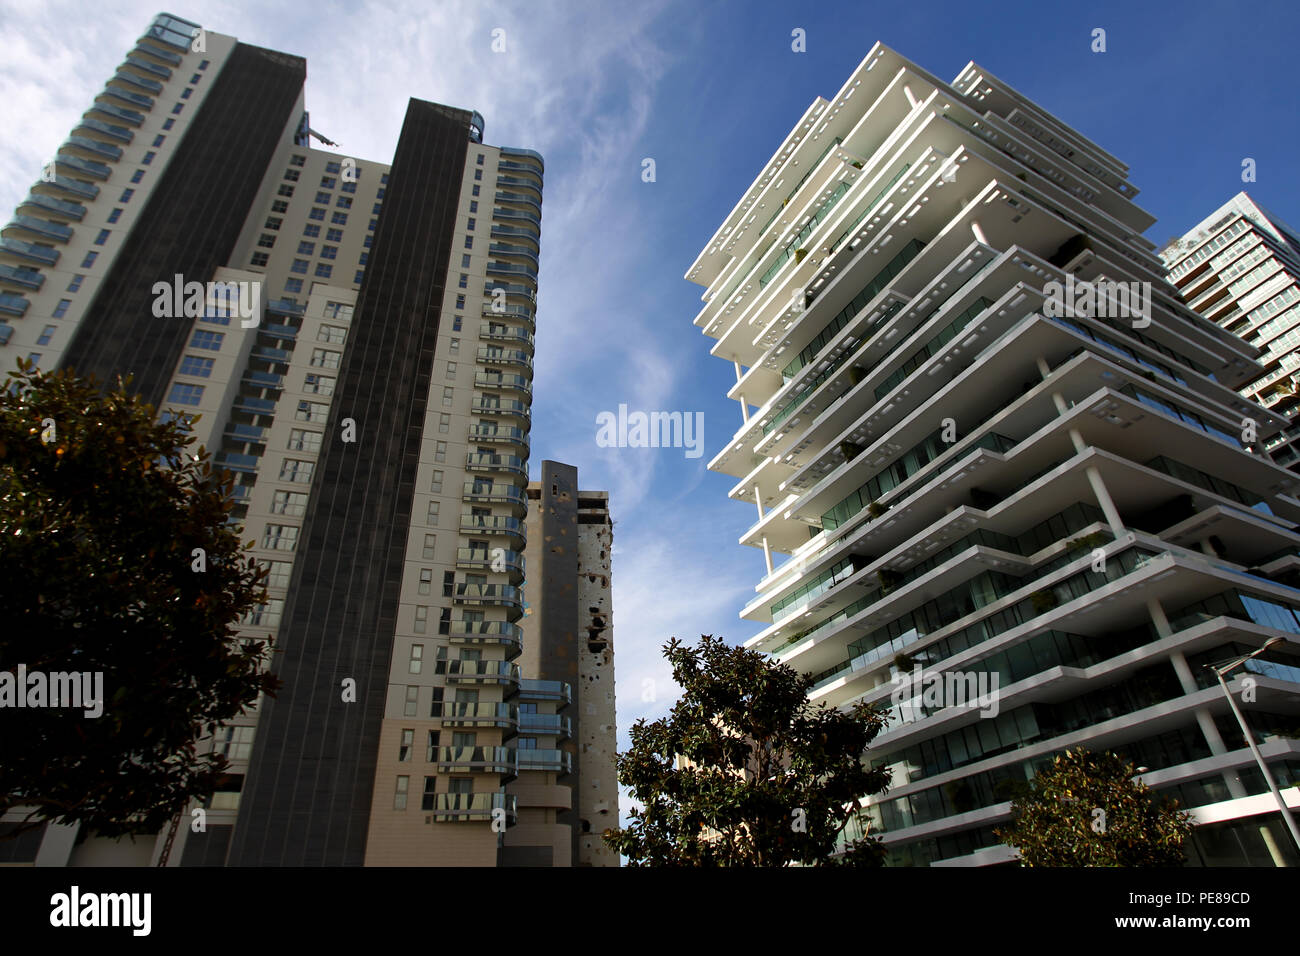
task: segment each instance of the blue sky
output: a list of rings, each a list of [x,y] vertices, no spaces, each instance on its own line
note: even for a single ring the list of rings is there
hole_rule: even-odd
[[[577,464],[583,488],[609,489],[615,518],[614,629],[621,747],[633,720],[666,712],[675,694],[658,652],[667,637],[717,633],[739,643],[759,628],[736,617],[762,572],[762,554],[735,543],[755,517],[754,508],[725,499],[734,479],[704,469],[740,423],[738,407],[723,396],[734,375],[692,323],[702,291],[681,276],[815,96],[832,96],[877,39],[947,81],[973,60],[1128,163],[1141,205],[1159,219],[1147,236],[1157,243],[1188,229],[1241,189],[1241,159],[1256,159],[1258,182],[1243,188],[1286,221],[1300,225],[1294,178],[1298,148],[1294,47],[1300,28],[1300,4],[1090,3],[1085,6],[1033,3],[828,4],[655,2],[384,3],[328,2],[277,4],[177,0],[170,12],[247,41],[308,58],[307,102],[314,128],[340,143],[341,154],[388,161],[410,95],[481,111],[489,144],[537,148],[547,160],[538,320],[533,467],[545,457]],[[0,138],[0,205],[12,208],[157,10],[156,3],[31,4],[0,0],[0,96],[8,118]],[[624,404],[633,410],[704,413],[704,455],[688,460],[681,449],[609,449],[596,446],[596,416]],[[1107,53],[1091,53],[1091,30],[1107,30]],[[790,50],[794,28],[806,30],[807,52]],[[506,53],[492,53],[492,30],[505,30]],[[644,158],[656,160],[656,182],[641,181]]]

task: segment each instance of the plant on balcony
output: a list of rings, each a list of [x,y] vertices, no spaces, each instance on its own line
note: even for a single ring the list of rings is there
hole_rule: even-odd
[[[877,573],[880,582],[882,594],[888,594],[897,586],[902,576],[900,573],[887,568],[880,568]]]
[[[631,748],[615,758],[619,781],[638,804],[627,827],[605,831],[604,841],[636,866],[695,866],[880,865],[884,848],[874,836],[851,839],[845,829],[857,818],[858,798],[883,792],[889,779],[883,770],[866,767],[863,752],[885,725],[885,715],[859,701],[847,713],[806,699],[813,679],[758,652],[730,646],[721,639],[704,635],[696,648],[672,638],[663,649],[682,694],[667,716],[651,723],[642,718],[631,728]]]
[[[1043,589],[1034,592],[1029,596],[1035,613],[1040,615],[1048,612],[1056,607],[1058,603],[1055,593],[1049,589]]]
[[[270,640],[240,638],[236,624],[266,599],[263,570],[254,563],[227,522],[232,504],[228,479],[216,474],[183,420],[156,421],[155,410],[121,384],[107,391],[68,372],[44,373],[23,361],[0,387],[0,600],[6,619],[0,630],[0,701],[13,705],[15,694],[47,696],[58,678],[61,700],[75,688],[74,706],[0,706],[0,812],[30,807],[7,839],[52,820],[110,836],[157,832],[195,799],[209,798],[227,765],[225,757],[199,750],[200,739],[222,722],[247,711],[262,693],[273,694],[280,681],[265,671]],[[58,675],[78,676],[74,686]],[[22,665],[26,687],[16,680]]]
[[[867,512],[870,518],[874,519],[884,514],[887,509],[876,502],[872,501],[867,506]]]
[[[1027,792],[1012,801],[1010,826],[993,831],[998,839],[1018,849],[1022,867],[1176,867],[1185,864],[1183,845],[1193,829],[1189,813],[1179,809],[1176,801],[1155,795],[1137,776],[1138,770],[1117,755],[1067,749],[1036,775]]]

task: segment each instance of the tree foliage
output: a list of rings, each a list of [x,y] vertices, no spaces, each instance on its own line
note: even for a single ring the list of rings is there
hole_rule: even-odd
[[[807,701],[812,678],[768,659],[764,654],[727,645],[722,639],[705,635],[694,649],[673,638],[663,648],[682,693],[667,717],[648,724],[643,717],[631,730],[631,750],[617,756],[618,778],[642,807],[632,809],[629,827],[606,831],[606,843],[628,857],[630,865],[689,866],[880,865],[884,855],[878,840],[869,836],[847,841],[843,855],[833,855],[842,832],[858,814],[858,798],[884,791],[887,779],[883,770],[868,769],[863,763],[864,750],[885,725],[885,715],[859,702],[848,713]]]
[[[228,480],[214,473],[205,450],[190,451],[194,439],[183,420],[155,421],[154,409],[120,383],[106,392],[68,372],[44,373],[21,361],[0,394],[0,602],[6,622],[0,633],[0,671],[102,673],[102,716],[66,708],[0,708],[0,811],[28,805],[25,828],[47,821],[78,822],[104,836],[156,832],[192,798],[208,797],[227,763],[222,756],[198,752],[197,741],[221,722],[244,712],[280,682],[266,671],[269,641],[238,639],[234,625],[265,598],[264,571],[247,556],[228,520],[230,506]]]
[[[1159,867],[1180,866],[1187,861],[1182,846],[1192,830],[1189,813],[1178,809],[1177,802],[1157,796],[1141,781],[1134,779],[1138,770],[1115,754],[1067,750],[1036,775],[1027,793],[1012,802],[1012,826],[994,832],[1000,840],[1019,849],[1023,866]]]

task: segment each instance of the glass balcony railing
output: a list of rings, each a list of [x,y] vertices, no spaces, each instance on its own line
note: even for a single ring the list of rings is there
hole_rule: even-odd
[[[514,317],[526,321],[531,328],[535,324],[532,309],[524,306],[506,304],[499,307],[494,304],[490,305],[485,305],[482,311],[483,318]]]
[[[104,164],[63,153],[58,153],[55,158],[56,164],[101,180],[106,180],[110,177],[112,169]],[[70,137],[69,142],[76,138]]]
[[[486,268],[487,275],[496,275],[517,276],[535,283],[538,283],[538,275],[535,269],[527,266],[496,261],[488,261]]]
[[[440,719],[443,726],[492,726],[504,728],[513,728],[517,726],[519,717],[517,704],[511,703],[478,703],[476,702],[435,702],[432,716]]]
[[[91,112],[97,112],[101,114],[137,127],[141,126],[145,118],[144,114],[125,108],[102,103],[95,103],[91,108]]]
[[[147,110],[151,110],[156,103],[151,97],[112,86],[108,86],[100,95]]]
[[[436,673],[445,675],[449,683],[466,683],[497,684],[518,686],[520,679],[520,669],[518,665],[505,661],[444,660],[436,662]]]
[[[494,820],[503,818],[510,822],[517,818],[517,803],[516,796],[492,792],[494,793],[435,793],[432,809],[434,820]]]
[[[476,442],[491,443],[507,443],[527,446],[529,442],[528,431],[512,426],[500,426],[493,424],[481,424],[472,426],[468,430],[468,436]]]
[[[0,253],[6,253],[21,259],[45,265],[55,265],[60,257],[60,252],[52,248],[8,237],[0,237]]]
[[[493,209],[492,216],[494,220],[519,221],[527,222],[533,224],[540,231],[541,224],[539,217],[530,213],[499,207]]]
[[[541,186],[532,180],[527,178],[508,175],[498,175],[496,183],[498,187],[514,188],[515,187],[526,189],[535,190],[537,194],[536,202],[540,203],[542,190]],[[502,194],[498,194],[497,200],[499,201]]]
[[[518,551],[496,548],[488,549],[458,548],[456,562],[458,568],[467,569],[486,569],[500,572],[515,571],[522,573],[525,567],[525,556]]]
[[[6,323],[0,321],[0,345],[7,345],[11,339],[14,332],[14,328]]]
[[[276,408],[276,401],[271,399],[256,398],[239,394],[232,405],[235,410],[263,415],[273,415]]]
[[[492,416],[500,416],[513,417],[528,422],[530,421],[530,412],[528,406],[522,402],[511,400],[475,399],[472,403],[472,409],[476,414]]]
[[[561,738],[571,738],[571,718],[561,715],[529,713],[519,715],[519,729],[521,733],[542,736],[555,736]]]
[[[519,749],[517,764],[519,770],[556,772],[562,775],[572,773],[572,754],[556,749]]]
[[[520,700],[559,702],[566,705],[572,702],[572,688],[569,683],[560,681],[531,679],[520,680]]]
[[[269,388],[279,390],[283,390],[283,376],[275,373],[259,371],[246,371],[243,377],[243,382],[248,385],[261,388]]]
[[[90,153],[95,156],[115,161],[120,160],[122,156],[122,150],[118,147],[82,136],[70,135],[61,148],[74,150],[79,149]],[[109,167],[103,167],[106,171]]]
[[[290,325],[269,323],[259,325],[258,332],[275,338],[295,340],[300,330],[296,327]]]
[[[0,313],[8,316],[19,317],[23,316],[30,306],[30,302],[23,296],[9,293],[0,293]]]
[[[154,76],[164,79],[170,79],[172,75],[172,70],[166,67],[147,61],[142,58],[131,55],[127,55],[125,59],[125,64],[130,66],[152,76]]]
[[[520,588],[512,585],[459,583],[455,585],[452,596],[455,603],[473,606],[513,606],[522,610],[523,593]]]
[[[544,171],[544,160],[540,153],[530,149],[503,146],[499,148],[499,153],[503,156],[515,157],[520,163],[535,163],[539,172]]]
[[[538,243],[539,239],[538,230],[529,229],[498,224],[494,223],[491,227],[490,238],[524,238]]]
[[[477,349],[476,360],[481,364],[505,366],[524,369],[531,373],[532,367],[531,353],[525,351],[498,347],[485,346]]]
[[[27,289],[38,290],[42,287],[45,280],[44,275],[36,270],[24,267],[18,267],[0,264],[0,283],[7,283],[20,286]]]
[[[173,52],[161,48],[152,44],[141,41],[137,43],[133,53],[154,57],[174,67],[180,67],[183,61],[181,56]]]
[[[463,500],[472,502],[487,503],[512,504],[526,506],[527,502],[526,490],[518,486],[500,483],[464,482],[463,487]]]
[[[224,468],[231,471],[254,474],[256,473],[260,462],[260,456],[241,454],[226,452],[222,452],[214,457],[214,464],[219,468]]]
[[[267,303],[266,310],[269,313],[276,313],[294,316],[301,316],[305,314],[306,308],[306,304],[300,304],[291,300],[283,299],[276,299]]]
[[[80,204],[57,199],[53,197],[37,193],[29,193],[20,204],[20,208],[24,206],[33,206],[47,212],[77,221],[81,221],[87,213],[86,208]]]
[[[515,283],[504,282],[500,280],[489,280],[484,287],[484,295],[491,297],[495,300],[501,294],[508,296],[512,295],[524,297],[530,302],[535,302],[537,291],[527,286]]]
[[[492,323],[480,323],[480,338],[526,345],[531,349],[535,344],[534,336],[528,331],[524,329],[509,327]]]
[[[128,128],[87,117],[83,117],[73,129],[87,129],[109,137],[123,143],[131,143],[135,136]]]
[[[40,218],[24,215],[17,215],[4,227],[6,232],[10,230],[17,230],[31,234],[38,237],[63,242],[69,241],[73,235],[73,229],[68,226]]]
[[[491,243],[489,247],[489,253],[495,255],[516,256],[530,260],[536,269],[539,257],[536,250],[520,245],[505,243]]]
[[[532,390],[530,381],[523,376],[510,374],[506,375],[487,373],[477,373],[473,382],[477,388],[506,389],[519,391],[531,395]]]
[[[478,534],[500,534],[509,535],[522,539],[526,536],[526,530],[522,520],[511,516],[487,515],[466,515],[462,514],[460,520],[460,530],[467,533]]]
[[[119,69],[110,82],[117,82],[158,95],[163,92],[163,84]]]
[[[438,747],[436,763],[440,772],[469,772],[492,773],[514,776],[518,767],[514,749],[497,746],[478,746],[474,747]]]
[[[266,439],[266,429],[256,426],[244,424],[233,423],[228,425],[225,430],[225,436],[230,440],[242,442],[264,443]]]
[[[468,471],[491,472],[505,472],[515,474],[526,478],[528,473],[526,459],[515,456],[472,453],[467,456],[466,467]]]
[[[487,645],[502,646],[508,650],[506,656],[509,661],[518,656],[522,649],[522,631],[516,624],[505,621],[471,621],[455,620],[450,623],[447,636],[451,644],[477,646]]]
[[[503,159],[498,162],[499,169],[529,173],[541,178],[541,172],[534,166],[524,163]]]
[[[97,198],[99,194],[99,187],[93,184],[71,179],[63,176],[55,175],[51,180],[42,180],[36,187],[47,186],[80,198],[93,199]]]
[[[292,360],[293,351],[260,344],[254,347],[251,354],[253,358],[279,364],[286,364]]]
[[[524,194],[503,191],[495,193],[494,202],[499,203],[511,203],[523,205],[530,207],[536,210],[539,217],[541,212],[541,205],[540,201]]]

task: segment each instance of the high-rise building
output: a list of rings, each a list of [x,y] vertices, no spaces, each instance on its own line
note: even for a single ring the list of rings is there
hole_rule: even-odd
[[[618,793],[614,762],[616,743],[611,574],[612,524],[606,491],[580,491],[575,466],[543,460],[539,480],[528,484],[529,507],[526,523],[529,541],[528,607],[522,620],[523,652],[518,661],[524,673],[536,678],[519,697],[518,779],[506,786],[517,801],[518,824],[505,833],[504,862],[516,866],[618,866],[618,855],[601,840],[604,830],[618,825]]]
[[[131,373],[134,387],[168,415],[203,414],[192,426],[219,465],[237,474],[235,517],[269,569],[269,601],[245,621],[245,633],[276,637],[273,669],[286,684],[277,697],[222,730],[212,744],[232,764],[198,831],[187,814],[156,838],[110,841],[66,827],[47,827],[34,854],[44,863],[174,865],[496,865],[510,862],[506,838],[518,817],[517,798],[538,795],[523,784],[570,767],[556,719],[572,689],[549,676],[563,670],[534,649],[521,672],[532,357],[544,163],[533,150],[484,145],[482,116],[468,111],[411,99],[391,165],[314,149],[304,99],[305,60],[245,44],[165,13],[147,28],[5,229],[0,254],[0,356],[27,356],[105,378]],[[603,749],[576,758],[567,788],[580,789],[587,773],[612,802],[601,722],[613,720],[603,709],[571,721]],[[517,759],[523,740],[543,746],[541,767]],[[547,860],[558,865],[592,856],[576,838],[574,852]],[[585,644],[563,648],[591,670]],[[600,813],[580,796],[565,811]],[[591,673],[612,689],[612,675],[596,666]]]
[[[1236,394],[1261,373],[1257,350],[1184,305],[1169,286],[1124,163],[972,62],[949,84],[877,43],[835,96],[814,100],[686,273],[707,291],[695,324],[713,341],[710,353],[733,364],[741,425],[709,467],[736,480],[729,496],[758,511],[740,544],[762,550],[765,570],[741,616],[762,626],[748,644],[816,678],[809,698],[837,707],[861,699],[889,710],[892,720],[865,755],[891,772],[888,792],[863,798],[859,824],[884,837],[893,865],[988,865],[1014,858],[992,831],[1009,819],[1010,797],[1059,751],[1076,746],[1120,752],[1142,768],[1145,782],[1197,810],[1194,863],[1298,861],[1285,829],[1215,677],[1204,665],[1248,653],[1276,635],[1287,640],[1231,675],[1243,708],[1273,774],[1288,788],[1300,777],[1300,740],[1285,735],[1300,723],[1300,592],[1286,583],[1300,555],[1298,477],[1268,460],[1260,447],[1286,420]]]
[[[1241,192],[1180,238],[1170,242],[1160,253],[1173,281],[1190,307],[1262,350],[1263,376],[1242,389],[1242,394],[1290,418],[1291,424],[1267,443],[1275,462],[1300,470],[1300,420],[1300,391],[1297,387],[1297,371],[1300,367],[1300,235]]]

